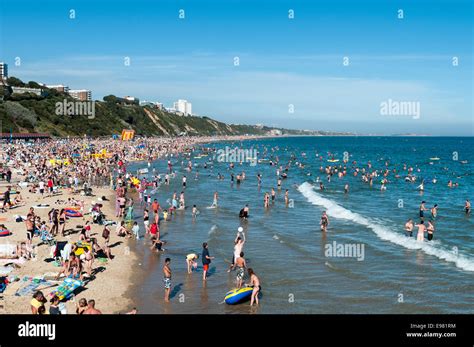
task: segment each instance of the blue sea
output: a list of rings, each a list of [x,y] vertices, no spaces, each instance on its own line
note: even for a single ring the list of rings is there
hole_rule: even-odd
[[[474,313],[474,216],[465,214],[463,210],[465,199],[473,199],[474,138],[461,137],[283,137],[235,142],[220,142],[203,145],[214,151],[203,150],[199,145],[192,153],[171,158],[177,174],[169,186],[161,185],[154,196],[163,207],[167,207],[174,191],[181,193],[181,177],[186,174],[188,182],[185,192],[187,210],[177,212],[171,221],[161,221],[162,238],[167,242],[164,254],[151,253],[147,239],[132,242],[139,259],[136,267],[139,280],[135,285],[133,296],[141,313],[389,313]],[[223,303],[225,293],[235,287],[236,272],[227,272],[233,252],[233,242],[239,226],[243,226],[247,241],[244,250],[248,264],[261,279],[262,293],[259,308],[252,308],[246,303],[230,306]],[[419,242],[405,235],[404,224],[410,218],[419,223],[419,204],[426,200],[426,207],[439,206],[433,241]],[[185,256],[192,252],[201,253],[201,242],[208,242],[211,255],[216,257],[211,266],[211,274],[206,283],[201,280],[202,267],[189,276],[186,271]],[[228,162],[221,162],[214,152],[227,147],[257,151],[257,162],[237,162],[232,170]],[[373,170],[390,169],[386,191],[380,189],[382,176],[375,178],[372,187],[353,174],[355,167],[367,169],[370,161]],[[165,257],[170,257],[173,274],[172,300],[166,305],[163,300],[162,266]],[[347,167],[347,175],[341,178],[333,174],[330,183],[320,169],[329,165]],[[152,178],[151,169],[164,175],[167,167],[167,157],[151,164],[148,180]],[[276,201],[264,208],[263,195],[273,188],[277,191]],[[321,232],[319,223],[322,211],[327,211],[330,223],[327,233]],[[281,164],[288,177],[282,180],[281,190],[277,189],[277,169]],[[239,219],[239,211],[246,203],[250,208],[250,217],[247,222]],[[238,174],[243,172],[247,177],[241,184],[231,183],[231,173]],[[407,182],[404,165],[412,168],[417,182]],[[214,190],[219,192],[219,205],[217,209],[207,209],[212,203]],[[196,219],[192,219],[191,208],[195,203],[200,212]],[[147,163],[135,163],[130,169],[134,171],[146,167]],[[289,191],[290,205],[284,204],[285,189]],[[135,209],[136,219],[142,221],[140,209]],[[425,183],[423,193],[417,188],[423,179]],[[186,171],[189,159],[192,163],[192,172]],[[344,193],[344,184],[349,184],[349,194]],[[319,181],[323,182],[325,189],[319,190]],[[261,174],[262,182],[258,185],[257,174]],[[458,186],[448,188],[449,180]],[[278,158],[277,166],[269,165]],[[394,168],[401,177],[395,178]],[[427,210],[425,220],[431,219]],[[350,255],[349,249],[359,251]],[[217,173],[225,176],[220,181]]]

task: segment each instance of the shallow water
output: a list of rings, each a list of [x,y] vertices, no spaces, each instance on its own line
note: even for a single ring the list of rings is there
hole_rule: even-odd
[[[292,165],[274,204],[268,209],[263,208],[263,193],[276,186],[276,168],[267,163],[235,165],[234,173],[245,171],[247,178],[241,185],[231,185],[228,164],[214,161],[213,168],[204,169],[202,165],[211,157],[191,160],[199,165],[189,174],[181,164],[181,158],[173,160],[178,174],[169,186],[162,185],[155,196],[164,207],[174,191],[180,192],[182,173],[188,176],[188,186],[185,193],[188,209],[178,212],[172,221],[161,223],[162,238],[167,241],[165,254],[152,254],[143,240],[133,241],[141,264],[135,264],[143,275],[143,283],[137,283],[134,294],[139,311],[143,313],[472,313],[474,294],[474,216],[467,217],[462,210],[465,199],[473,196],[473,138],[357,137],[300,137],[255,140],[232,144],[257,149],[259,159],[278,155],[281,165],[286,165],[292,153],[306,166],[303,170]],[[390,168],[402,169],[402,162],[421,170],[414,174],[427,180],[438,179],[437,184],[426,184],[423,196],[415,187],[420,183],[412,184],[391,176],[386,191],[381,192],[379,180],[374,181],[373,187],[350,175],[340,179],[334,176],[329,184],[318,168],[330,164],[325,160],[333,156],[342,162],[344,151],[349,153],[349,168],[354,160],[361,166],[370,160],[374,168],[383,168],[387,160]],[[252,310],[248,304],[229,306],[223,303],[224,294],[234,286],[235,272],[227,273],[228,263],[232,258],[233,242],[238,226],[243,225],[247,240],[244,250],[247,261],[261,279],[263,289],[260,308]],[[437,203],[439,207],[434,241],[421,243],[404,235],[403,226],[408,217],[418,221],[418,207],[422,199],[428,208]],[[184,256],[191,252],[201,253],[201,243],[208,241],[211,255],[216,257],[211,266],[211,275],[204,287],[201,277],[201,261],[197,273],[188,276]],[[173,274],[172,301],[166,305],[163,300],[162,265],[165,257],[170,257]],[[327,256],[326,246],[337,244],[363,247],[363,258]],[[323,210],[327,211],[331,224],[326,236],[319,229],[319,218]],[[238,212],[247,202],[250,206],[251,216],[247,222],[240,222]],[[219,209],[205,209],[211,204],[214,190],[219,191]],[[284,206],[284,189],[288,189],[294,207]],[[162,174],[166,168],[166,159],[152,164]],[[194,222],[191,215],[192,204],[198,205],[200,213]],[[319,176],[327,189],[321,192],[315,179]],[[459,187],[450,189],[446,186],[449,179],[459,183]],[[258,188],[256,176],[259,171],[262,175],[262,187]],[[345,182],[350,184],[350,194],[342,193]],[[209,146],[223,148],[229,143],[218,143]],[[218,171],[226,177],[221,181],[216,179]],[[430,158],[435,156],[441,159],[430,164]],[[136,163],[132,171],[145,166]],[[193,179],[197,168],[200,179]],[[141,213],[136,210],[137,220],[141,220]],[[453,152],[457,152],[458,160],[453,160]],[[324,157],[321,161],[316,153]]]

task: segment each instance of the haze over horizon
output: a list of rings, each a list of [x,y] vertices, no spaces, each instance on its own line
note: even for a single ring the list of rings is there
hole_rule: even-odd
[[[355,3],[347,0],[326,1],[315,3],[307,1],[228,1],[219,4],[209,0],[148,2],[143,0],[129,1],[45,1],[19,0],[0,4],[0,60],[9,64],[9,74],[25,81],[67,85],[73,89],[90,89],[94,99],[101,100],[104,95],[135,96],[141,100],[158,101],[170,106],[178,99],[186,99],[192,103],[194,113],[229,123],[257,124],[289,128],[363,133],[392,134],[414,133],[418,134],[474,136],[472,85],[473,21],[472,2],[467,0],[413,1],[401,0],[396,3],[370,0]],[[405,115],[381,115],[380,104],[389,100],[419,103],[420,118]],[[403,19],[397,18],[398,9],[403,9]],[[179,19],[180,9],[184,9],[184,19]],[[15,58],[21,58],[21,65],[15,66]],[[75,11],[75,19],[70,18],[70,9]],[[457,57],[458,65],[453,67],[453,57]],[[37,45],[28,44],[37,36]],[[291,20],[288,15],[290,9],[295,12]],[[348,66],[343,65],[344,57],[348,57]],[[237,56],[240,65],[233,64]],[[130,66],[123,63],[128,57]]]

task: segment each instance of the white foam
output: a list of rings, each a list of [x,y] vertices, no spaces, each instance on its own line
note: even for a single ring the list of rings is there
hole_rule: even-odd
[[[310,183],[305,182],[297,188],[307,200],[314,205],[321,206],[325,208],[328,215],[334,218],[348,220],[367,227],[372,230],[380,239],[391,242],[408,249],[418,249],[428,254],[443,260],[454,263],[457,267],[467,271],[474,271],[474,259],[461,255],[453,250],[442,248],[438,242],[434,245],[427,242],[418,242],[413,238],[408,238],[403,234],[394,232],[390,230],[385,226],[378,223],[357,213],[351,211],[341,206],[335,202],[322,196],[316,192]]]
[[[217,225],[213,225],[210,229],[208,233],[209,236],[213,235],[217,230],[218,229]]]

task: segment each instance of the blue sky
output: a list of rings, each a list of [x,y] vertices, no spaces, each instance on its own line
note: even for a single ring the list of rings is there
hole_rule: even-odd
[[[99,99],[108,94],[137,96],[142,100],[162,101],[168,106],[181,97],[191,101],[195,113],[231,123],[265,124],[293,128],[349,131],[361,133],[411,133],[441,135],[473,135],[473,6],[470,0],[445,0],[302,1],[256,0],[251,1],[215,0],[134,1],[0,0],[0,60],[9,63],[10,74],[27,81],[32,80],[50,84],[65,84],[75,89],[86,88],[92,90],[94,99]],[[420,118],[380,115],[380,103],[388,100],[420,102]],[[452,66],[452,56],[459,57],[459,66]],[[404,10],[404,19],[397,19],[398,9]],[[289,9],[294,10],[295,19],[288,19]],[[185,11],[185,19],[178,18],[180,8]],[[21,57],[21,66],[15,66],[15,57]],[[349,57],[349,66],[343,66],[343,57]],[[240,65],[234,67],[234,57],[239,57]],[[130,67],[124,64],[125,57],[130,57]],[[75,11],[75,19],[69,18],[71,8]],[[294,108],[294,113],[289,113],[290,103]]]

